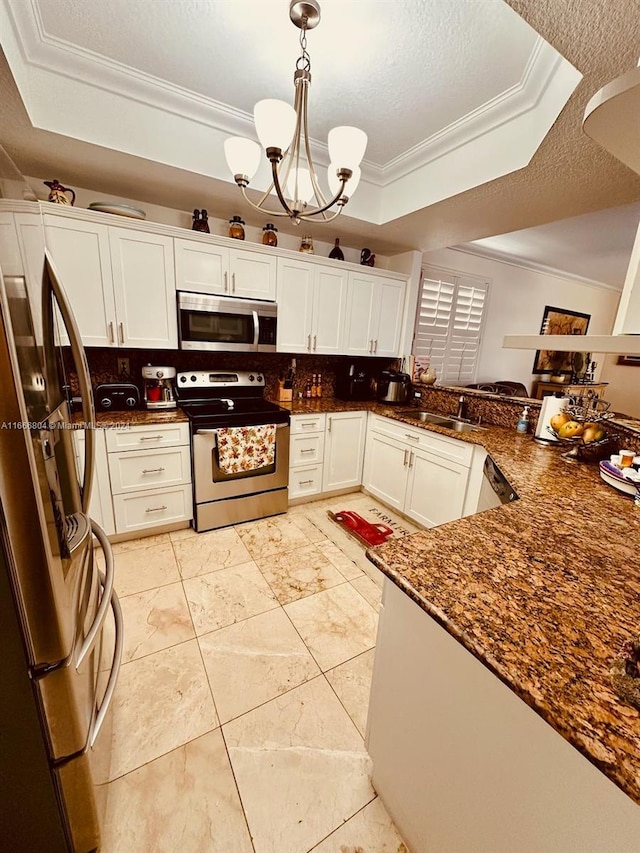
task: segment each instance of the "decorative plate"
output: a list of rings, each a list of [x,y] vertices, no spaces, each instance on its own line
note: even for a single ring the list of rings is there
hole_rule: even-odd
[[[94,202],[89,204],[88,208],[95,211],[108,213],[138,219],[146,219],[146,212],[140,209],[132,207],[128,205],[114,202]]]

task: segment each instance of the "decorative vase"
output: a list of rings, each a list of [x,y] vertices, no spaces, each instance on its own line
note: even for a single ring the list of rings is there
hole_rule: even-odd
[[[67,188],[60,184],[58,180],[54,179],[55,180],[42,182],[51,189],[48,197],[48,201],[58,204],[74,206],[76,195],[74,190],[70,188]],[[71,199],[69,200],[65,194],[66,193],[71,193]]]
[[[419,378],[421,383],[427,385],[433,385],[437,378],[436,371],[431,366],[421,373]]]
[[[208,213],[206,209],[199,211],[198,209],[194,209],[193,216],[192,230],[210,234],[210,230],[208,222]]]

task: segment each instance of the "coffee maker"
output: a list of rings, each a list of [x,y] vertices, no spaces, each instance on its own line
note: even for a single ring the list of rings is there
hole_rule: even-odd
[[[154,366],[149,364],[142,368],[142,375],[144,387],[144,400],[146,408],[152,410],[177,408],[174,390],[174,383],[176,375],[176,368],[167,366]]]
[[[372,375],[369,366],[364,363],[352,362],[341,366],[336,372],[336,383],[335,394],[337,398],[344,400],[368,400],[373,398],[373,394],[371,385],[372,381]]]

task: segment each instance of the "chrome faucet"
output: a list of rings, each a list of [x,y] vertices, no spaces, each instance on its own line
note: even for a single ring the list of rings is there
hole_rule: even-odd
[[[456,417],[463,420],[467,420],[467,402],[464,395],[460,395],[458,403],[458,407]]]

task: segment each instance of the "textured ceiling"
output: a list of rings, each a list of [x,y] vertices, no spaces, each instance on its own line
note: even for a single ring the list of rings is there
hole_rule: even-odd
[[[310,107],[311,134],[323,141],[332,126],[356,123],[369,134],[368,161],[383,164],[519,83],[538,35],[500,0],[456,0],[452,2],[420,2],[416,0],[322,0],[321,24],[307,35],[312,64]],[[45,0],[36,0],[46,38],[51,36],[248,113],[260,98],[292,99],[294,63],[299,55],[299,31],[288,19],[288,0],[261,0],[250,8],[234,0]]]
[[[583,73],[584,78],[527,168],[381,226],[368,225],[344,215],[330,228],[349,245],[368,245],[383,254],[407,248],[430,250],[522,229],[602,209],[623,205],[640,200],[640,179],[584,135],[581,128],[584,108],[591,96],[606,83],[636,65],[640,54],[640,15],[637,0],[510,0],[509,5]],[[67,184],[93,188],[100,193],[188,210],[205,205],[215,215],[225,217],[241,209],[249,223],[262,226],[264,220],[241,204],[232,185],[32,128],[5,62],[0,62],[0,140],[24,174],[57,177]],[[375,90],[368,93],[371,110],[393,125],[377,106]],[[299,233],[299,229],[284,224],[281,230]],[[225,74],[241,73],[232,67]],[[349,79],[341,83],[347,92]]]

